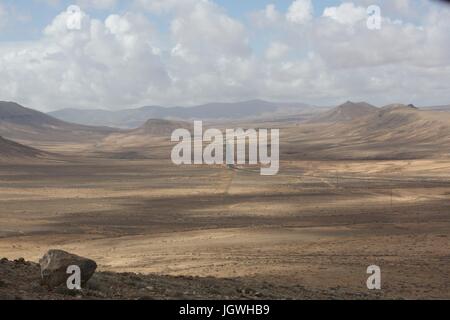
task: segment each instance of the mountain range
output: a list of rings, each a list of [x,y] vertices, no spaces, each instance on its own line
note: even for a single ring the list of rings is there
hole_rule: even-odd
[[[309,114],[309,121],[304,121],[303,115],[291,116],[296,122],[277,121],[272,113],[273,122],[269,123],[249,120],[248,125],[258,126],[258,122],[281,128],[281,152],[283,157],[299,159],[409,159],[426,158],[437,155],[446,157],[450,155],[450,112],[445,112],[446,108],[430,108],[420,109],[412,105],[394,104],[379,108],[364,102],[354,102],[348,101],[336,108]],[[276,107],[270,103],[262,103],[262,107],[257,107],[257,101],[248,102],[249,110],[241,110],[235,105],[212,104],[212,111],[207,113],[206,106],[182,109],[186,117],[185,121],[153,118],[138,119],[146,108],[133,110],[135,118],[126,118],[133,123],[144,122],[135,129],[120,129],[101,126],[91,126],[70,123],[19,105],[13,102],[0,102],[0,157],[22,156],[32,157],[47,152],[64,152],[119,158],[136,159],[163,156],[167,157],[171,150],[170,135],[176,128],[192,128],[191,116],[200,115],[203,110],[208,117],[225,115],[226,107],[230,106],[235,120],[228,120],[227,125],[239,126],[238,115],[250,117],[250,110],[263,110],[270,114],[269,110],[293,110],[314,109],[310,106],[294,107],[290,106]],[[88,116],[89,112],[77,111],[79,118]],[[169,109],[163,116],[171,114],[175,109]],[[245,103],[239,106],[244,109]],[[124,115],[132,111],[126,110]]]
[[[106,126],[122,128],[136,128],[141,126],[149,119],[181,120],[185,121],[192,120],[217,121],[224,120],[222,121],[253,119],[274,119],[291,115],[296,115],[311,111],[317,108],[304,103],[278,103],[259,100],[252,100],[243,102],[229,103],[212,103],[190,107],[170,107],[150,106],[134,109],[127,109],[119,111],[65,109],[48,113],[49,115],[61,120],[85,125],[98,126]]]
[[[286,128],[283,132],[282,152],[292,158],[325,159],[385,160],[396,159],[423,159],[438,156],[446,157],[450,156],[450,113],[420,109],[412,105],[394,104],[374,109],[370,107],[363,113],[352,119],[344,117],[340,120],[335,116],[345,114],[348,110],[350,104],[346,103],[319,117],[323,122],[314,121],[297,127]],[[356,104],[352,104],[351,108],[356,108]]]

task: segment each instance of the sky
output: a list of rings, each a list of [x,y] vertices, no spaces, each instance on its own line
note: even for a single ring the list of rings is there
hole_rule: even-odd
[[[413,103],[419,106],[450,104],[450,5],[443,1],[423,0],[244,0],[4,0],[0,0],[0,100],[13,101],[43,111],[49,111],[68,108],[117,110],[148,105],[186,106],[212,102],[230,102],[258,99],[285,102],[292,101],[320,105],[335,105],[348,100],[369,102],[379,106],[392,103]],[[380,28],[369,28],[367,22],[374,20],[366,10],[374,4],[380,8]],[[67,10],[72,4],[76,10]]]

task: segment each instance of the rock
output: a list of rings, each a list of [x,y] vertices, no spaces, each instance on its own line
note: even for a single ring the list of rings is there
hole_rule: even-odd
[[[76,297],[79,295],[79,291],[75,290],[69,290],[68,288],[61,286],[60,286],[54,289],[55,294],[56,293],[63,296],[72,297]]]
[[[68,267],[75,265],[79,267],[81,271],[81,283],[82,285],[86,284],[95,272],[97,267],[97,265],[95,261],[85,258],[60,250],[49,250],[39,262],[41,269],[42,280],[43,284],[53,288],[63,285],[65,285],[70,274],[67,274]]]
[[[46,292],[46,291],[43,286],[42,286],[37,283],[31,286],[31,292],[33,293],[42,294]]]
[[[16,263],[19,264],[25,264],[25,259],[24,258],[20,258],[13,261]]]

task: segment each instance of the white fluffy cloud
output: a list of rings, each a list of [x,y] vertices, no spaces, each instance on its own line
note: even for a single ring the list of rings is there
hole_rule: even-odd
[[[60,13],[44,30],[41,39],[29,42],[0,44],[0,100],[13,100],[44,110],[68,107],[115,109],[153,104],[178,105],[259,98],[277,100],[291,100],[322,104],[328,104],[350,99],[366,100],[380,104],[396,101],[421,104],[450,103],[450,61],[450,10],[420,1],[396,0],[382,7],[383,23],[380,31],[367,30],[365,0],[340,3],[314,15],[313,1],[295,0],[284,13],[273,4],[249,14],[250,21],[234,19],[221,7],[212,1],[202,0],[137,0],[127,13],[112,14],[103,20],[95,19],[83,12],[82,30],[67,30],[67,12]],[[167,21],[167,32],[152,23],[155,14]],[[419,10],[422,14],[420,20],[415,14],[398,16],[396,12],[401,6],[414,13]],[[114,1],[102,1],[100,7],[112,5]]]
[[[250,51],[246,34],[246,30],[242,24],[223,13],[219,7],[209,2],[202,2],[195,5],[186,13],[175,18],[171,24],[171,31],[172,39],[176,42],[176,46],[186,53],[186,58],[190,57],[196,61],[199,59],[202,60],[205,55],[213,58],[212,61],[225,57],[240,57],[248,55]]]
[[[324,17],[328,17],[338,22],[345,24],[354,24],[354,23],[362,20],[367,19],[367,15],[365,7],[359,7],[355,6],[355,4],[350,2],[346,2],[337,7],[328,7],[324,10],[323,15]]]
[[[290,49],[290,47],[284,43],[275,41],[270,44],[266,52],[266,58],[270,60],[278,59],[282,58],[287,54]]]
[[[263,27],[272,25],[276,23],[281,19],[281,15],[274,4],[269,4],[263,9],[258,11],[251,14],[251,19],[253,24],[258,27]]]
[[[12,100],[19,100],[40,108],[56,108],[70,106],[91,107],[95,106],[116,107],[133,104],[163,90],[169,85],[169,79],[164,64],[155,52],[152,40],[152,29],[146,18],[135,14],[126,14],[122,16],[112,15],[103,22],[83,15],[82,30],[67,30],[67,13],[63,12],[44,30],[44,37],[41,41],[2,48],[0,56],[0,71],[2,75],[0,94]]]
[[[276,8],[274,4],[271,4],[267,5],[264,11],[265,17],[270,21],[274,22],[278,20],[280,15]]]
[[[303,24],[309,22],[313,17],[314,10],[313,5],[311,0],[295,0],[290,6],[286,15],[287,20],[292,23],[297,24]]]

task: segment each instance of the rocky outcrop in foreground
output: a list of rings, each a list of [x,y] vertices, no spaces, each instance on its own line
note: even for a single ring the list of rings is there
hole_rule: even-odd
[[[49,250],[39,262],[41,269],[42,284],[51,288],[55,288],[63,285],[67,285],[67,281],[70,275],[67,272],[71,266],[77,266],[80,270],[80,275],[81,285],[85,285],[93,275],[97,269],[97,265],[95,261],[60,250]]]
[[[186,299],[227,300],[289,299],[367,299],[367,296],[342,292],[338,289],[329,291],[310,290],[300,286],[279,286],[263,281],[259,281],[252,279],[226,279],[164,276],[158,275],[146,275],[127,273],[96,272],[84,286],[82,290],[68,290],[64,284],[54,288],[50,288],[41,277],[41,268],[39,264],[20,259],[13,261],[0,259],[0,300],[104,300],[108,299],[133,300],[166,300],[177,299],[182,300]]]

